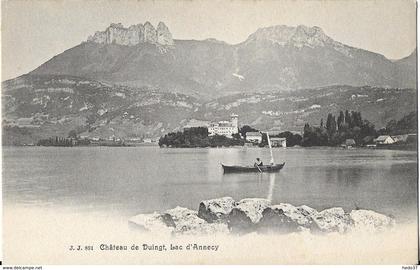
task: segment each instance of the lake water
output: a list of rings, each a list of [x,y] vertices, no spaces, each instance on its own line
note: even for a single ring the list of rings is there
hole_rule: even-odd
[[[285,168],[277,173],[223,174],[219,161],[228,164],[252,164],[256,156],[269,161],[269,150],[257,148],[187,149],[161,149],[157,147],[117,148],[108,147],[53,148],[34,147],[10,148],[4,147],[3,153],[3,258],[6,264],[161,264],[168,263],[253,264],[257,263],[278,264],[362,263],[413,264],[417,262],[417,152],[361,149],[347,150],[328,148],[303,148],[273,149],[276,162],[286,162]],[[293,234],[269,236],[252,234],[239,237],[218,235],[167,238],[134,230],[128,226],[128,219],[135,214],[163,211],[178,206],[197,209],[201,200],[231,195],[236,200],[252,197],[269,198],[273,204],[287,202],[296,205],[305,204],[318,210],[333,207],[342,207],[349,210],[359,207],[394,215],[398,225],[395,230],[379,234],[353,234],[322,236],[303,234]],[[99,247],[103,243],[127,245],[138,244],[170,244],[185,245],[191,243],[221,246],[218,252],[196,252],[170,251],[162,253],[156,252],[119,252],[101,251]],[[88,245],[93,247],[94,251],[76,253],[68,250],[71,245]]]
[[[274,157],[277,163],[286,162],[284,169],[277,173],[224,174],[219,163],[232,164],[252,164],[257,156],[268,162],[270,155],[268,149],[252,148],[188,149],[161,149],[157,147],[143,147],[111,148],[107,147],[51,148],[34,147],[18,148],[5,148],[3,150],[3,199],[5,205],[19,205],[51,208],[77,212],[109,212],[126,218],[136,214],[165,210],[178,206],[197,209],[200,201],[225,196],[230,196],[237,200],[250,197],[269,198],[274,203],[286,202],[296,205],[306,204],[318,210],[337,206],[349,210],[359,207],[394,215],[399,221],[416,220],[417,206],[417,152],[362,149],[345,150],[332,148],[300,148],[274,149]]]

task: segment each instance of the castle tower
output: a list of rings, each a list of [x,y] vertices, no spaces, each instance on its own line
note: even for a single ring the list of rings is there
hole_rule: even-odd
[[[238,119],[238,115],[232,113],[231,116],[231,122],[233,129],[234,127],[235,132],[234,134],[238,133],[239,132]]]

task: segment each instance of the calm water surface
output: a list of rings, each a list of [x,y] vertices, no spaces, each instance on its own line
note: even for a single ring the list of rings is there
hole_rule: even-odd
[[[223,174],[219,161],[226,164],[252,164],[256,157],[261,157],[265,161],[269,160],[269,150],[256,148],[190,149],[162,149],[155,147],[112,148],[108,147],[50,148],[37,147],[11,148],[4,147],[3,152],[3,199],[5,205],[19,205],[90,212],[116,213],[124,217],[128,217],[140,213],[164,210],[178,206],[196,209],[201,200],[225,196],[230,196],[237,200],[250,197],[258,197],[271,199],[273,203],[287,202],[296,205],[305,204],[319,210],[329,207],[339,206],[348,210],[360,207],[394,215],[399,221],[417,220],[417,152],[361,149],[345,150],[330,148],[305,148],[273,149],[276,162],[286,162],[285,168],[278,173]]]

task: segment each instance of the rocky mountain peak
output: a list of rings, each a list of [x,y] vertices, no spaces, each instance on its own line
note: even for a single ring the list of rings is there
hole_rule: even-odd
[[[301,25],[294,27],[282,25],[260,28],[254,33],[248,37],[247,41],[269,41],[283,46],[288,45],[296,47],[303,47],[305,46],[310,47],[325,46],[328,44],[333,44],[334,42],[331,38],[326,35],[321,28],[316,26],[312,27]]]
[[[174,44],[173,42],[172,35],[167,26],[163,22],[159,22],[157,29],[148,21],[143,24],[132,25],[126,28],[120,23],[111,23],[109,27],[104,31],[97,31],[93,36],[89,36],[87,42],[93,42],[103,44],[116,44],[128,46],[134,46],[141,43],[148,43],[161,45],[166,46],[170,46]]]
[[[173,42],[172,35],[169,30],[167,26],[162,22],[159,22],[156,30],[157,32],[157,41],[160,45],[161,44],[173,45]]]
[[[120,23],[111,23],[109,27],[114,28],[124,28],[122,24]]]

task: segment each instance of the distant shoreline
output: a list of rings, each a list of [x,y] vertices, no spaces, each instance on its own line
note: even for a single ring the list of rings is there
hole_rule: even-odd
[[[254,146],[256,147],[244,146],[229,146],[207,147],[160,147],[157,144],[143,143],[142,144],[128,145],[91,145],[69,146],[49,146],[27,145],[2,145],[2,147],[19,148],[29,147],[48,148],[84,148],[107,147],[112,148],[116,147],[118,148],[122,148],[131,147],[129,148],[138,147],[152,147],[168,149],[205,149],[210,148],[214,149],[227,148],[250,148],[263,149],[269,147],[262,147]],[[334,149],[346,151],[352,151],[364,149],[375,150],[390,150],[413,151],[417,151],[417,145],[389,145],[385,146],[381,146],[372,148],[366,147],[353,147],[349,149],[345,149],[339,146],[306,146],[280,147],[272,148],[275,149],[313,149],[311,150],[320,149]]]

